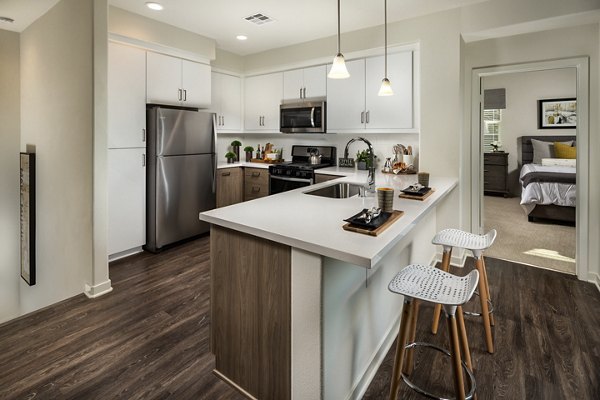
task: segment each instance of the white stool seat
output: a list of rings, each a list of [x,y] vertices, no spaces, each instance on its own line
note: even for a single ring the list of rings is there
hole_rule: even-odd
[[[389,291],[420,300],[436,303],[443,305],[458,306],[467,303],[472,296],[479,280],[479,274],[477,270],[473,270],[467,275],[463,277],[456,276],[433,267],[416,264],[411,264],[400,271],[392,280],[389,285]]]
[[[484,235],[475,234],[457,229],[444,229],[436,234],[432,240],[433,245],[440,245],[448,247],[455,247],[479,251],[485,250],[493,244],[497,233],[495,229],[491,230]]]

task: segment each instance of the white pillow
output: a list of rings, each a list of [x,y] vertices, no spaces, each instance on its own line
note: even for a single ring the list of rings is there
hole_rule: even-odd
[[[547,158],[543,158],[541,164],[543,166],[559,166],[576,167],[576,159],[569,159]]]
[[[531,139],[533,150],[533,164],[541,164],[543,158],[554,158],[554,146],[553,142],[539,141],[541,140]],[[573,142],[572,140],[570,141],[559,142],[572,147]]]

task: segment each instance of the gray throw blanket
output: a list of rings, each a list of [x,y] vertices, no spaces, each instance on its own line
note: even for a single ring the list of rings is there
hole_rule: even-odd
[[[527,187],[530,183],[535,182],[548,182],[557,183],[576,184],[576,173],[546,172],[530,172],[522,177],[523,187]]]

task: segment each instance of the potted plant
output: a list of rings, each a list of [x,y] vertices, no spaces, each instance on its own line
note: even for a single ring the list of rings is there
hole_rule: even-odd
[[[254,148],[251,146],[247,146],[243,149],[246,155],[246,162],[250,162],[252,158],[252,155],[254,151]]]
[[[227,163],[233,163],[236,159],[236,154],[232,152],[227,152],[225,155],[226,160],[227,158]]]
[[[367,170],[371,165],[371,157],[370,150],[368,149],[364,149],[366,150],[358,151],[356,156],[357,168],[360,170]],[[372,159],[376,158],[375,154]]]
[[[242,145],[240,141],[236,140],[234,140],[231,144],[233,153],[235,154],[236,160],[236,161],[240,161],[239,154],[239,149],[241,145]]]

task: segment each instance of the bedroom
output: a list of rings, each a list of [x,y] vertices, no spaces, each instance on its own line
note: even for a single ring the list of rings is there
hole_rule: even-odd
[[[575,182],[576,164],[576,83],[577,75],[574,68],[516,72],[484,77],[483,146],[484,173],[483,213],[484,227],[495,227],[499,232],[498,245],[493,249],[494,257],[550,269],[570,274],[576,274]]]

